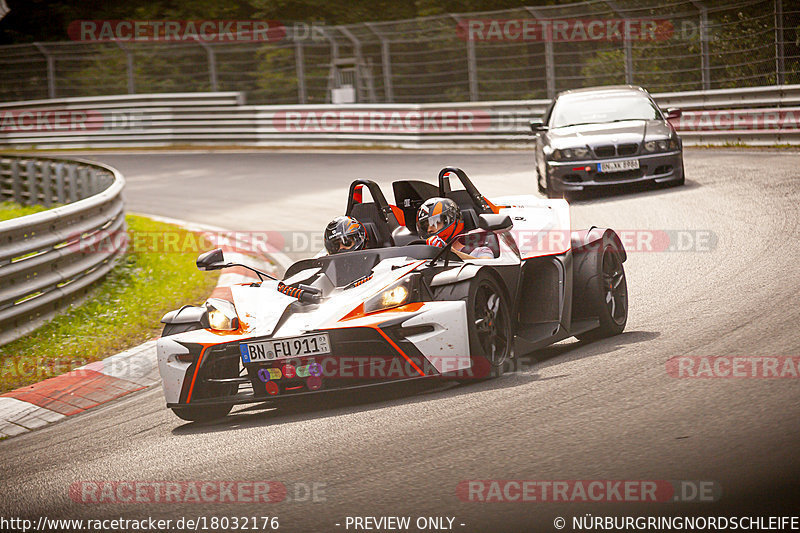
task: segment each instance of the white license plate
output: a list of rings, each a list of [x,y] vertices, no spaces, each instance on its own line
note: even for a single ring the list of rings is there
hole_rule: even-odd
[[[635,159],[631,160],[597,163],[597,172],[616,172],[630,170],[635,170],[640,168],[639,161]]]
[[[310,335],[252,343],[240,343],[240,350],[243,363],[263,362],[278,359],[331,353],[328,333]]]

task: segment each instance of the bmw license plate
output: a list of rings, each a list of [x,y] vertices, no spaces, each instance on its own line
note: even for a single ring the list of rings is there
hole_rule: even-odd
[[[284,358],[324,354],[330,353],[330,346],[328,334],[324,333],[298,337],[272,340],[254,343],[240,343],[240,350],[243,363],[261,362]]]
[[[631,159],[633,160],[616,161],[600,163],[597,164],[597,171],[602,173],[613,172],[617,172],[629,170],[635,170],[640,168],[639,161],[635,159]]]

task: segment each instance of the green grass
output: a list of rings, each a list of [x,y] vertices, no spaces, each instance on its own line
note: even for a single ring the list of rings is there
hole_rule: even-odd
[[[40,205],[24,206],[10,201],[0,202],[0,221],[8,220],[48,210],[49,208]]]
[[[127,215],[130,249],[112,271],[100,282],[82,305],[76,306],[30,334],[0,348],[0,393],[67,372],[84,364],[104,358],[158,336],[161,328],[159,321],[163,314],[184,304],[200,304],[216,286],[219,273],[199,272],[194,263],[200,250],[163,246],[165,234],[178,235],[179,242],[197,242],[187,231],[173,225],[154,221],[143,216]]]

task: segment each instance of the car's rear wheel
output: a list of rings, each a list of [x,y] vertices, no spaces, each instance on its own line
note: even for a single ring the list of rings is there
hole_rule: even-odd
[[[513,338],[509,303],[499,284],[491,274],[480,272],[470,280],[442,287],[435,295],[435,299],[444,300],[461,300],[466,302],[470,352],[472,363],[472,377],[479,379],[491,379],[503,374],[504,366],[510,358]]]
[[[599,328],[577,335],[579,340],[593,340],[620,334],[625,329],[628,313],[628,295],[626,278],[621,255],[614,245],[604,241],[602,249],[588,249],[580,260],[587,262],[581,264],[579,276],[585,278],[585,283],[578,282],[578,288],[584,287],[585,292],[583,298],[587,305],[589,312],[599,318]]]

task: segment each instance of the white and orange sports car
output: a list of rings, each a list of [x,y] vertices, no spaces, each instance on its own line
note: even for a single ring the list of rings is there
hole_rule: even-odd
[[[262,282],[232,286],[232,301],[209,299],[203,307],[186,306],[163,317],[164,331],[158,343],[158,359],[167,406],[183,419],[195,421],[225,416],[235,404],[274,401],[294,396],[422,378],[483,379],[499,376],[510,359],[569,337],[598,338],[622,333],[627,320],[628,300],[623,263],[627,257],[617,233],[608,229],[570,230],[569,206],[565,200],[545,200],[531,195],[489,199],[480,194],[462,169],[448,167],[439,172],[438,185],[412,180],[394,182],[395,205],[389,205],[377,184],[367,179],[352,182],[345,214],[365,224],[370,248],[302,260],[292,265],[280,281],[259,272]],[[442,248],[429,246],[416,235],[416,210],[428,197],[451,197],[460,208],[466,230]],[[475,259],[451,251],[455,240],[491,248],[494,257]],[[229,267],[220,249],[199,256],[197,266],[205,271]],[[361,199],[362,189],[369,191],[371,202]]]

